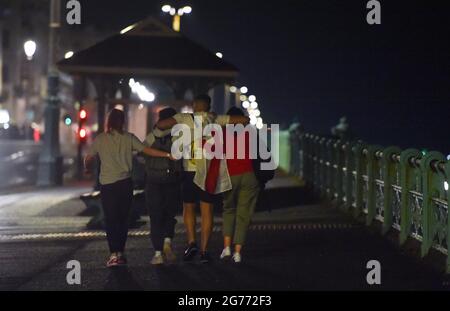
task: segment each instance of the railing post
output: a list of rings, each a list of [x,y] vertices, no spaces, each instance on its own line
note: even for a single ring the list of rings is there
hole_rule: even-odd
[[[361,215],[363,207],[363,169],[364,161],[363,157],[364,157],[363,153],[364,145],[358,144],[353,147],[353,153],[355,161],[355,167],[356,175],[354,187],[355,187],[355,206],[354,217],[357,218]]]
[[[343,173],[343,169],[341,166],[341,171],[344,175],[344,186],[346,199],[345,206],[345,211],[351,211],[352,207],[352,200],[354,195],[353,192],[353,187],[355,187],[355,184],[353,184],[353,171],[355,168],[355,163],[354,159],[355,159],[353,151],[353,147],[350,142],[346,142],[343,146],[344,150],[344,160],[345,174]],[[355,215],[353,216],[357,217],[360,215]]]
[[[393,195],[394,191],[392,186],[396,176],[397,172],[396,167],[397,169],[396,161],[394,161],[393,156],[401,153],[400,148],[393,146],[383,150],[383,158],[382,158],[384,186],[384,200],[383,204],[384,208],[384,221],[383,226],[382,233],[385,234],[389,232],[392,226],[393,222],[393,208],[392,204],[393,200]]]
[[[314,168],[313,153],[313,139],[311,134],[307,134],[307,136],[305,136],[305,149],[304,149],[306,154],[304,155],[305,161],[305,166],[304,168],[306,177],[306,181],[312,186],[313,186],[313,174]]]
[[[401,195],[401,202],[400,206],[401,210],[400,233],[400,245],[404,244],[408,238],[411,232],[411,221],[410,196],[410,191],[413,190],[413,186],[415,182],[416,175],[415,177],[414,169],[410,162],[410,159],[415,158],[419,158],[421,155],[420,151],[416,149],[407,149],[402,152],[400,156],[400,185],[402,190]]]
[[[421,159],[420,166],[422,174],[423,194],[423,216],[422,218],[423,236],[421,252],[422,257],[426,256],[432,246],[436,223],[433,213],[433,209],[432,198],[437,196],[439,193],[439,186],[436,179],[437,175],[432,169],[431,164],[435,161],[444,161],[444,156],[439,152],[429,152]]]
[[[449,249],[450,245],[450,213],[448,214],[447,223],[447,234],[446,238],[447,244],[447,253],[448,251],[447,258],[447,263],[446,272],[450,274],[450,253]],[[450,181],[450,161],[447,161],[445,165],[445,169],[446,181],[448,184]],[[449,209],[450,207],[450,189],[447,189],[446,191],[447,205]]]
[[[338,207],[342,205],[343,201],[344,194],[343,187],[344,181],[342,167],[343,169],[343,160],[342,153],[343,155],[342,146],[343,146],[342,141],[339,140],[334,142],[332,147],[333,149],[333,155],[331,163],[332,173],[333,171],[333,176],[332,185],[333,183],[332,192],[333,196],[336,200],[336,204]]]
[[[313,159],[314,163],[313,168],[314,172],[313,173],[314,177],[313,178],[314,192],[318,195],[320,196],[320,141],[320,137],[318,136],[314,136],[313,139]]]
[[[335,141],[332,139],[327,139],[325,145],[325,155],[326,155],[325,159],[326,175],[325,192],[327,196],[327,198],[331,201],[334,199],[335,195],[335,191],[334,184],[335,186],[335,181],[334,176],[335,178],[334,167],[335,156],[334,153],[334,145]]]
[[[299,151],[299,178],[305,182],[307,182],[307,178],[305,168],[307,160],[306,137],[307,134],[301,134],[299,138],[300,142]]]
[[[366,220],[366,224],[369,226],[371,225],[375,217],[376,213],[376,191],[375,172],[378,168],[379,171],[379,162],[376,157],[376,153],[383,148],[379,146],[369,146],[367,156],[367,169],[368,183],[367,204],[368,212]]]
[[[311,135],[307,133],[303,135],[302,140],[302,151],[303,155],[302,160],[303,161],[302,168],[303,179],[307,184],[311,182],[309,171],[311,167],[310,156],[311,156],[310,147],[310,142],[309,135]]]
[[[326,139],[324,138],[319,138],[319,171],[320,169],[319,178],[319,183],[320,195],[322,198],[326,197],[327,188],[326,177]]]

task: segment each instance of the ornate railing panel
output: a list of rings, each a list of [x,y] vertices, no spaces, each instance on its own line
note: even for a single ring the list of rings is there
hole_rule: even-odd
[[[359,219],[364,219],[368,226],[377,220],[383,224],[382,234],[385,234],[392,230],[399,232],[399,243],[403,244],[409,237],[421,241],[422,256],[427,255],[432,247],[448,255],[448,242],[450,238],[450,223],[448,209],[450,198],[448,183],[450,176],[450,163],[439,152],[420,152],[415,149],[402,150],[397,147],[384,148],[380,146],[367,145],[362,142],[345,142],[329,138],[324,138],[316,135],[296,133],[300,142],[299,160],[303,163],[294,166],[297,174],[313,187],[316,194],[333,202]],[[447,271],[450,272],[450,257],[447,262]]]

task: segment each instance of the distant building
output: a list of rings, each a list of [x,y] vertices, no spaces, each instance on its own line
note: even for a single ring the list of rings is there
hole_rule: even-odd
[[[11,123],[21,128],[32,125],[42,127],[45,100],[47,91],[46,86],[46,80],[48,64],[49,1],[17,0],[0,0],[0,109],[5,109],[10,113]],[[112,32],[90,25],[70,26],[65,23],[65,14],[63,14],[57,42],[57,59],[63,59],[67,52],[81,50],[108,36]],[[71,77],[61,74],[61,101],[62,113],[73,113],[74,103],[72,92],[73,82]],[[35,41],[37,48],[32,60],[28,60],[24,51],[24,43],[28,40]],[[66,10],[63,4],[61,9]]]

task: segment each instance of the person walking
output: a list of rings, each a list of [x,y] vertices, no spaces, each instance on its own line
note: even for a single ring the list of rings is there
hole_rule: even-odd
[[[256,137],[251,137],[247,131],[239,133],[233,132],[231,133],[225,132],[225,147],[234,141],[234,156],[227,159],[228,172],[231,179],[232,189],[224,193],[223,216],[223,230],[224,248],[220,257],[222,260],[231,259],[235,263],[240,263],[242,259],[241,251],[245,243],[246,236],[251,218],[254,212],[260,190],[260,184],[255,174],[253,161],[250,157],[250,139],[256,139]],[[231,116],[244,116],[244,112],[240,109],[236,107],[232,107],[227,114]],[[238,145],[245,146],[245,157],[241,159],[238,156]],[[231,245],[234,244],[234,253],[232,256]]]
[[[203,155],[203,145],[197,146],[194,137],[194,129],[207,125],[209,123],[216,123],[221,126],[225,126],[226,124],[249,123],[249,118],[241,116],[236,117],[232,117],[225,115],[216,115],[210,112],[211,108],[211,98],[207,95],[198,95],[193,102],[194,114],[184,113],[178,114],[170,118],[158,122],[157,127],[162,130],[170,129],[177,124],[185,124],[191,131],[191,143],[187,146],[183,146],[184,149],[191,150],[191,158],[185,158],[183,162],[184,174],[182,185],[183,215],[184,223],[186,228],[188,244],[183,257],[184,261],[192,261],[200,250],[200,262],[205,263],[210,262],[211,258],[207,250],[213,226],[213,205],[221,198],[218,194],[222,193],[224,189],[228,190],[231,186],[228,179],[220,183],[220,187],[213,194],[206,191],[204,184],[207,169],[204,166],[205,162],[204,159],[197,160],[192,156],[199,151]],[[196,240],[196,205],[200,201],[201,221],[201,244],[199,249]],[[201,119],[202,124],[196,124],[196,119]],[[222,174],[220,177],[227,177]]]
[[[133,134],[124,131],[125,116],[124,112],[117,109],[113,109],[108,113],[106,128],[106,132],[99,134],[94,141],[85,159],[85,168],[89,170],[94,160],[98,156],[100,160],[100,187],[102,207],[104,212],[107,238],[110,252],[110,256],[106,264],[108,267],[112,267],[126,265],[127,261],[124,253],[128,233],[129,215],[132,203],[133,195],[133,186],[131,178],[133,151],[143,153],[150,156],[163,158],[172,159],[171,154],[167,152],[147,147]]]
[[[160,265],[165,263],[173,263],[177,260],[171,246],[175,231],[175,226],[177,222],[175,218],[177,210],[181,207],[181,193],[182,161],[174,161],[164,158],[150,157],[146,156],[146,200],[150,218],[151,232],[151,238],[155,253],[151,261],[152,265]],[[155,127],[146,139],[145,144],[150,147],[167,152],[171,152],[172,144],[172,138],[170,129],[163,131]],[[177,113],[175,109],[171,108],[167,108],[159,111],[159,119],[162,120],[172,117]]]

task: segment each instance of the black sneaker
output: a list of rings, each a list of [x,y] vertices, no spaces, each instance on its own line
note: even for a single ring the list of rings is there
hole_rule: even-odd
[[[210,263],[212,259],[208,252],[202,252],[200,255],[200,262],[204,264]]]
[[[192,261],[195,256],[197,255],[198,251],[198,247],[195,243],[191,243],[186,249],[184,253],[183,260],[186,261]]]

